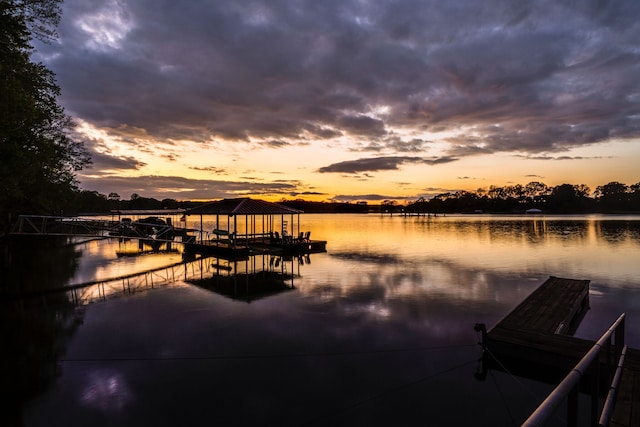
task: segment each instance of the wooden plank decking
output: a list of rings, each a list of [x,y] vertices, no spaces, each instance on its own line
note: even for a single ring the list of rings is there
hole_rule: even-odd
[[[548,279],[492,329],[522,330],[545,333],[572,335],[575,331],[584,312],[588,308],[589,280],[579,280],[559,278],[553,276]]]
[[[609,427],[617,427],[640,426],[640,350],[628,348],[621,381],[618,393],[614,413]]]
[[[486,333],[483,337],[484,346],[490,356],[485,359],[489,369],[508,369],[510,373],[553,383],[559,383],[566,374],[576,365],[595,343],[594,341],[572,337],[589,307],[589,281],[550,277],[527,298]],[[628,349],[621,383],[611,424],[615,427],[632,426],[640,426],[640,350]],[[602,374],[599,392],[604,394],[608,391],[610,378],[607,374]],[[600,359],[602,367],[607,361],[607,351],[601,351]]]
[[[492,328],[488,331],[484,340],[486,348],[494,354],[500,356],[499,360],[509,361],[512,369],[517,371],[524,370],[533,375],[544,375],[546,379],[552,381],[565,374],[566,370],[574,366],[591,347],[593,342],[572,337],[572,336],[588,308],[589,281],[550,277],[529,296]]]

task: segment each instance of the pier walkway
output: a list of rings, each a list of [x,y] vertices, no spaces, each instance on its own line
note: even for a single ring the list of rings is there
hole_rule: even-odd
[[[626,356],[615,406],[615,411],[612,419],[610,425],[612,427],[640,426],[640,350],[628,348]]]
[[[255,254],[272,254],[285,255],[326,252],[326,241],[310,239],[310,231],[302,232],[297,225],[297,235],[288,234],[287,226],[294,222],[285,220],[283,212],[299,215],[302,211],[293,211],[264,202],[245,199],[234,199],[212,204],[217,227],[210,232],[204,230],[201,211],[209,204],[199,210],[185,211],[187,216],[197,214],[201,216],[199,229],[180,227],[175,226],[171,218],[162,219],[153,216],[133,221],[126,218],[119,221],[95,218],[31,215],[20,215],[9,235],[20,236],[54,236],[135,239],[139,242],[139,250],[131,254],[141,254],[147,246],[157,253],[162,247],[172,251],[172,244],[183,244],[186,253],[220,256],[233,260],[241,260]],[[236,218],[239,214],[244,216],[244,230],[239,230]],[[262,224],[256,225],[256,212],[263,212]],[[227,224],[220,224],[222,213],[227,220]],[[138,211],[137,214],[156,213],[156,211]],[[282,218],[275,222],[274,217],[276,211]],[[243,206],[249,210],[235,209],[237,204]],[[273,231],[276,222],[280,231]],[[230,218],[234,219],[232,225]]]
[[[589,281],[550,277],[527,298],[487,332],[483,324],[476,324],[476,330],[482,332],[483,358],[483,377],[488,369],[503,370],[513,374],[562,386],[571,374],[579,375],[575,389],[568,391],[560,398],[567,401],[567,425],[577,425],[577,391],[591,395],[591,425],[628,426],[640,426],[640,350],[626,349],[626,355],[619,360],[624,344],[624,313],[598,342],[572,337],[589,307]],[[614,409],[609,419],[598,425],[598,419],[603,411],[601,400],[609,399]],[[587,354],[595,360],[589,363],[589,368],[576,373],[576,367],[585,363]],[[616,365],[623,360],[619,384],[614,384]],[[536,412],[550,413],[555,409],[542,406]],[[529,421],[525,425],[540,425]]]

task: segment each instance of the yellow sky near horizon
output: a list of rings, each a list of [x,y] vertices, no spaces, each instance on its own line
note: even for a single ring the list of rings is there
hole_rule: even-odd
[[[593,190],[614,180],[630,185],[640,182],[640,97],[638,39],[640,8],[635,0],[621,0],[593,8],[591,2],[519,3],[499,0],[423,3],[346,0],[338,2],[192,1],[187,8],[170,2],[160,7],[150,1],[72,0],[63,2],[57,40],[50,44],[36,43],[34,57],[55,72],[65,110],[78,124],[78,135],[94,158],[93,167],[78,174],[82,188],[106,194],[115,192],[127,199],[132,192],[146,197],[203,200],[248,196],[270,200],[292,199],[357,201],[412,200],[442,193],[540,181],[551,187],[562,184],[585,184]]]
[[[293,145],[275,149],[258,143],[220,141],[207,143],[198,143],[186,140],[161,142],[151,139],[140,139],[134,143],[143,148],[136,151],[134,158],[145,165],[136,169],[124,170],[102,168],[97,179],[107,173],[110,177],[136,178],[142,176],[173,176],[193,180],[207,180],[255,183],[285,182],[291,184],[299,196],[246,191],[243,195],[274,201],[286,198],[302,198],[315,201],[331,200],[340,195],[362,195],[358,200],[380,202],[377,198],[367,198],[367,195],[383,195],[391,199],[411,199],[457,190],[474,191],[492,186],[504,186],[539,181],[551,187],[562,184],[584,184],[593,189],[612,181],[618,181],[630,185],[640,181],[636,166],[640,161],[640,151],[632,141],[614,141],[571,149],[566,152],[532,156],[524,154],[506,153],[470,156],[448,163],[434,165],[416,164],[404,164],[393,170],[368,171],[357,173],[319,173],[319,169],[328,164],[352,159],[354,154],[343,141],[327,141],[317,144]],[[131,141],[124,141],[84,122],[77,128],[80,134],[94,141],[101,141],[98,146],[108,147],[108,155],[117,158],[131,158]],[[152,189],[148,197],[157,197],[157,192],[163,192],[169,198],[181,199],[181,194],[196,190],[188,185]],[[187,199],[204,200],[215,198],[202,195]],[[85,174],[91,177],[91,170],[85,170]],[[143,196],[149,193],[141,190]]]

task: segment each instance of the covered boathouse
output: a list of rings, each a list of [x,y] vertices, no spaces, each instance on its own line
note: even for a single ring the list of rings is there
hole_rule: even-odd
[[[191,252],[241,258],[258,253],[298,253],[321,252],[326,251],[326,241],[310,240],[311,230],[303,230],[300,223],[300,217],[303,211],[275,203],[249,198],[235,198],[222,200],[202,205],[184,212],[186,216],[199,215],[199,237],[185,245],[186,250]]]

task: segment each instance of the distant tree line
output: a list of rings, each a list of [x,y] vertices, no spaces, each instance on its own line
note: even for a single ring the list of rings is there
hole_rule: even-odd
[[[141,196],[137,193],[133,193],[128,200],[122,199],[119,194],[112,192],[107,195],[94,191],[78,191],[73,201],[69,206],[68,214],[74,214],[107,213],[114,211],[123,210],[151,210],[174,209],[188,209],[197,206],[203,202],[185,201],[178,201],[174,199],[166,198],[161,200]]]
[[[369,205],[365,203],[347,203],[306,201],[301,199],[291,200],[287,200],[286,199],[277,203],[308,213],[366,213],[372,211],[380,211],[375,205]]]
[[[629,186],[619,182],[614,181],[596,188],[592,195],[590,188],[583,184],[578,185],[566,184],[550,187],[540,182],[531,182],[525,185],[511,185],[503,187],[491,186],[488,190],[479,189],[474,192],[464,191],[450,192],[439,194],[428,200],[421,198],[403,207],[407,212],[451,213],[455,212],[462,213],[480,212],[501,213],[522,213],[529,209],[539,209],[547,213],[567,214],[576,213],[617,213],[640,212],[640,182]]]
[[[79,191],[69,207],[67,214],[92,213],[107,213],[119,210],[152,210],[175,209],[188,209],[206,203],[210,201],[180,201],[169,198],[160,200],[141,196],[136,193],[132,194],[128,200],[121,198],[119,194],[112,192],[107,195],[94,191]],[[277,203],[310,213],[365,213],[373,210],[379,213],[379,207],[360,203],[344,203],[308,201],[300,199],[290,200],[283,199]]]
[[[529,209],[539,209],[546,213],[568,214],[591,213],[640,213],[640,182],[629,186],[618,182],[612,182],[598,187],[593,192],[584,184],[576,185],[566,184],[550,187],[540,182],[531,182],[525,185],[511,185],[503,187],[491,186],[487,189],[479,189],[474,192],[464,191],[441,193],[430,199],[420,198],[402,205],[393,200],[385,200],[379,204],[306,201],[302,199],[287,200],[283,199],[277,203],[310,213],[357,213],[400,212],[429,213],[472,213],[476,212],[499,213],[522,213]],[[76,190],[67,200],[61,213],[66,215],[95,213],[102,214],[120,210],[143,210],[188,209],[209,202],[197,201],[180,201],[172,198],[158,199],[140,196],[136,193],[131,194],[129,199],[123,199],[115,191],[106,195],[96,191]]]

